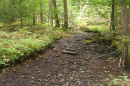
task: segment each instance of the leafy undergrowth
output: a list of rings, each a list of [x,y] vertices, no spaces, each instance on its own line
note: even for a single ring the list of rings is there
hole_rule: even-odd
[[[117,49],[121,50],[122,43],[122,39],[120,30],[118,30],[115,32],[110,30],[109,27],[105,26],[100,26],[96,25],[94,26],[90,26],[86,27],[85,31],[96,32],[100,33],[101,35],[101,37],[103,37],[107,40],[112,40],[112,44],[111,42],[112,46],[112,47],[116,47]],[[130,52],[130,46],[129,42],[130,44],[129,40],[130,42],[129,37],[126,37],[128,38],[123,41],[126,41],[128,43],[129,47],[129,51],[127,52]],[[120,53],[121,53],[121,52],[120,51]],[[130,55],[129,54],[129,56],[130,56]]]
[[[101,37],[102,35],[105,39],[110,40],[112,40],[112,47],[116,47],[114,48],[121,50],[122,47],[120,46],[122,46],[122,42],[123,41],[127,42],[129,47],[128,46],[129,59],[130,57],[130,37],[126,37],[122,40],[122,39],[120,27],[122,26],[118,25],[117,24],[116,31],[111,31],[110,28],[109,22],[105,22],[105,20],[102,20],[97,22],[86,20],[88,21],[81,20],[77,22],[77,26],[78,25],[81,27],[79,29],[83,31],[97,32],[101,34]],[[120,53],[121,55],[121,52],[121,51],[117,53]]]
[[[115,35],[114,31],[110,31],[110,29],[106,26],[100,26],[94,25],[96,26],[90,26],[86,28],[87,31],[94,32],[98,32],[100,34],[97,38],[96,36],[96,40],[103,41],[105,42],[106,40],[106,45],[108,41],[109,42],[110,41],[112,45],[112,47],[114,47],[118,48],[118,47],[114,40],[115,40],[115,36],[113,35]]]
[[[116,78],[114,78],[112,74],[108,75],[110,77],[105,79],[110,80],[112,81],[111,82],[110,81],[109,86],[119,85],[126,86],[130,86],[130,80],[126,74],[124,72],[123,76],[119,76]],[[112,79],[113,80],[111,80],[111,79]]]
[[[62,31],[60,28],[56,30],[51,33],[51,30],[50,29],[46,29],[42,27],[43,28],[36,28],[38,29],[35,28],[25,27],[16,31],[9,32],[4,30],[5,31],[1,30],[0,33],[0,38],[1,36],[0,43],[0,66],[2,67],[11,65],[9,64],[11,63],[15,64],[16,59],[17,60],[19,60],[23,61],[25,57],[26,59],[27,57],[27,56],[31,55],[33,52],[42,50],[46,48],[51,43],[55,40],[58,39],[60,39],[62,34],[61,35]]]
[[[106,40],[111,40],[111,46],[112,48],[120,50],[121,51],[119,51],[115,54],[120,55],[121,55],[122,41],[121,32],[117,31],[116,32],[110,31],[111,30],[106,28],[108,27],[96,26],[91,26],[87,27],[85,31],[96,32],[100,33],[101,36],[96,38],[96,40],[104,41],[103,40],[105,39]],[[109,86],[118,85],[126,86],[130,86],[130,80],[127,75],[128,74],[126,74],[122,76],[118,76],[117,78],[112,77],[112,75],[109,75],[109,78],[106,79],[110,80]],[[130,44],[128,43],[130,43],[129,40],[125,40],[129,45],[128,50],[128,54],[129,52],[130,53]],[[129,55],[130,58],[130,54]]]
[[[130,37],[125,37],[122,41],[121,31],[117,29],[115,32],[110,30],[109,27],[105,26],[100,26],[94,25],[96,26],[88,26],[86,29],[87,31],[98,32],[107,39],[111,39],[112,41],[112,46],[117,47],[117,49],[121,49],[122,43],[123,40],[125,42],[128,43],[129,48],[128,46],[128,51],[130,54]],[[129,56],[130,58],[130,55]]]

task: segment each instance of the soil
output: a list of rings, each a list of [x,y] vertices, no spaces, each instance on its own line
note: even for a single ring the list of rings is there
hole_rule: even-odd
[[[119,66],[119,59],[120,57],[113,54],[108,55],[104,57],[98,58],[99,57],[107,54],[113,51],[114,50],[109,49],[110,45],[108,45],[97,43],[87,43],[81,40],[88,40],[85,38],[89,37],[92,38],[98,34],[90,32],[85,32],[83,33],[79,33],[71,34],[71,36],[65,37],[61,38],[63,39],[58,40],[53,43],[54,48],[49,48],[41,54],[36,58],[30,59],[25,62],[24,62],[13,67],[2,69],[0,75],[0,86],[102,86],[100,85],[107,86],[110,82],[105,78],[111,78],[107,76],[111,74],[115,77],[122,75],[121,69],[117,67]],[[119,84],[115,86],[121,86],[120,82]]]

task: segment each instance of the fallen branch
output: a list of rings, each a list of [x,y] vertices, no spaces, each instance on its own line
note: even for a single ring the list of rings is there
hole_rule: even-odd
[[[106,54],[102,56],[100,56],[96,58],[90,59],[92,60],[104,57],[117,52],[118,51],[120,50],[115,50],[117,51],[114,51],[110,53]]]

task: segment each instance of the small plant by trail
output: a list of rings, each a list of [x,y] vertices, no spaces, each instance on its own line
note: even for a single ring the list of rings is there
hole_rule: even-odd
[[[123,76],[119,76],[116,78],[114,78],[112,74],[108,75],[110,77],[105,79],[112,81],[109,83],[109,86],[116,85],[129,86],[130,86],[130,79],[128,79],[128,77],[124,72]]]

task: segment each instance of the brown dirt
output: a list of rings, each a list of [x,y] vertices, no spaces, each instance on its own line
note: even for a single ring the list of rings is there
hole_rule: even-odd
[[[112,54],[101,58],[95,59],[93,59],[111,52],[113,50],[108,50],[108,47],[110,47],[110,45],[106,45],[95,43],[85,43],[81,41],[88,37],[93,37],[95,33],[91,33],[85,32],[87,33],[74,34],[72,37],[68,36],[69,37],[64,39],[64,38],[53,43],[54,47],[53,49],[48,49],[38,56],[37,58],[28,60],[16,66],[8,68],[1,70],[3,71],[0,75],[0,86],[102,86],[108,86],[109,82],[110,81],[105,78],[110,78],[107,76],[111,74],[115,77],[122,75],[121,69],[118,68],[119,60],[119,58]],[[69,52],[69,53],[62,52],[65,50]],[[115,86],[121,86],[120,82],[119,84]]]

